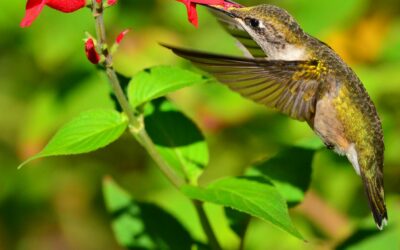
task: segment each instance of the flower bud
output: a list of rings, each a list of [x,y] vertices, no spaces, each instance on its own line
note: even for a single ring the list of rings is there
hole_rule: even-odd
[[[117,3],[117,0],[107,0],[107,6],[111,6]],[[99,3],[103,0],[96,0],[97,3]]]
[[[117,3],[117,0],[107,0],[107,5],[110,6],[111,6]]]
[[[125,36],[130,30],[131,29],[127,29],[123,31],[117,36],[116,40],[116,44],[120,44],[123,39]]]
[[[98,64],[100,60],[100,55],[97,53],[94,41],[92,38],[88,38],[85,43],[85,52],[87,57],[90,62],[94,64]]]

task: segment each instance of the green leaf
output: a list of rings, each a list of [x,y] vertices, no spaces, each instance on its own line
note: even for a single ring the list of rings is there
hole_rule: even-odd
[[[207,79],[200,74],[176,67],[170,66],[159,66],[153,68],[147,69],[140,72],[135,76],[132,79],[128,87],[128,94],[130,102],[134,107],[138,106],[152,100],[160,97],[177,90],[197,83],[204,83]]]
[[[248,170],[246,175],[251,176],[261,176],[270,180],[278,190],[290,206],[294,206],[304,199],[305,193],[308,188],[311,181],[312,167],[312,162],[315,151],[314,149],[303,148],[299,147],[292,147],[284,150],[274,157],[258,164]]]
[[[247,177],[243,178],[230,178],[222,179],[212,183],[205,188],[190,186],[183,186],[181,190],[190,198],[206,202],[210,202],[235,209],[239,211],[244,212],[270,222],[275,225],[296,237],[300,239],[303,239],[301,235],[294,226],[291,221],[286,203],[272,183],[262,178],[252,177]]]
[[[159,207],[153,204],[140,202],[133,200],[131,196],[114,182],[111,178],[105,178],[103,184],[103,193],[107,209],[112,216],[112,227],[118,243],[122,246],[128,249],[158,249],[185,250],[190,249],[195,242],[185,228],[171,215]]]
[[[208,147],[203,135],[194,123],[183,114],[176,109],[172,103],[163,98],[154,101],[149,105],[145,119],[145,124],[146,130],[156,146],[158,151],[169,164],[178,174],[187,179],[193,184],[197,183],[197,179],[202,173],[204,168],[208,163]]]
[[[39,158],[51,156],[69,155],[80,154],[90,152],[106,146],[120,137],[127,127],[128,123],[127,118],[123,115],[113,110],[93,110],[83,113],[60,129],[41,152],[30,158],[20,165],[19,168],[31,161]]]

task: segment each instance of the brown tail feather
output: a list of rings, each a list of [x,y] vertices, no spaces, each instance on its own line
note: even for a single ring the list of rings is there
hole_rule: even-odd
[[[388,219],[386,207],[384,199],[383,182],[383,178],[376,177],[370,178],[363,176],[364,187],[366,192],[371,210],[376,224],[381,231],[387,224]]]

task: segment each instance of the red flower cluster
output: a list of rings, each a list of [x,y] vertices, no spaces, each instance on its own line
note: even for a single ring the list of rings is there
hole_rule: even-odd
[[[86,6],[88,0],[28,0],[26,6],[26,12],[24,17],[21,23],[21,27],[26,27],[31,25],[34,20],[38,17],[45,5],[62,12],[67,13],[73,12],[78,10]],[[236,7],[243,7],[240,5],[235,3],[228,0],[176,0],[185,4],[187,9],[189,22],[190,22],[197,27],[198,23],[198,17],[196,9],[196,5],[199,4],[207,5],[225,8]],[[92,38],[88,38],[85,43],[85,49],[86,55],[90,62],[97,64],[101,61],[101,57],[98,52],[97,54],[95,42]],[[115,46],[118,46],[125,36],[130,30],[125,30],[119,34],[115,42]],[[105,7],[116,4],[118,0],[107,0]],[[105,0],[96,0],[97,3],[100,3]]]
[[[29,27],[32,23],[38,16],[41,12],[44,6],[46,5],[61,12],[68,13],[76,11],[86,6],[87,5],[86,0],[28,0],[26,7],[26,11],[25,16],[22,21],[20,25],[22,27]],[[110,6],[116,3],[118,0],[107,0],[107,4]],[[97,0],[95,1],[99,2],[102,0]]]
[[[229,1],[223,0],[176,0],[186,5],[188,15],[188,19],[190,23],[197,27],[198,25],[198,17],[196,7],[197,4],[209,5],[218,6],[222,6],[223,8],[238,7],[244,7],[240,5]]]
[[[93,38],[89,37],[89,38],[85,40],[85,53],[89,61],[94,64],[98,64],[100,62],[101,58],[100,54],[97,52],[96,47],[96,42]],[[111,50],[111,53],[117,48],[122,41],[126,35],[130,30],[131,29],[126,29],[119,34],[115,40],[115,42]]]

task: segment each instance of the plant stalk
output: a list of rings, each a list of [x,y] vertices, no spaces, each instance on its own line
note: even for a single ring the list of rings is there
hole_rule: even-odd
[[[147,151],[149,153],[160,169],[164,174],[177,189],[178,189],[183,185],[185,184],[185,181],[180,177],[173,172],[172,169],[165,161],[157,151],[155,146],[153,142],[149,136],[143,126],[139,131],[132,132],[136,137],[141,144]]]
[[[142,115],[137,115],[127,99],[122,89],[118,78],[113,66],[113,60],[108,48],[105,26],[103,16],[103,9],[104,11],[102,0],[99,4],[94,0],[92,0],[92,7],[93,15],[95,19],[98,48],[105,59],[103,64],[106,70],[107,76],[118,102],[129,120],[130,131],[140,143],[147,151],[156,163],[162,172],[175,187],[179,189],[183,185],[186,183],[184,179],[173,172],[172,169],[157,151],[153,142],[145,130]],[[213,250],[222,250],[212,229],[209,221],[201,202],[197,201],[192,201],[195,207],[204,231],[208,239],[210,245]]]
[[[195,207],[197,212],[203,229],[207,237],[210,247],[214,250],[222,250],[222,249],[216,237],[209,221],[204,209],[203,204],[203,203],[199,201],[193,200],[193,203]]]
[[[107,44],[107,40],[105,26],[103,16],[103,2],[98,3],[94,0],[92,0],[93,15],[95,19],[98,47],[105,59],[103,63],[104,67],[105,67],[107,76],[117,100],[128,119],[130,128],[130,132],[134,135],[144,148],[145,148],[162,171],[174,186],[178,188],[184,184],[184,180],[175,174],[168,165],[157,152],[154,144],[144,128],[142,116],[135,115],[135,111],[129,103],[122,89],[118,78],[113,66],[113,60],[112,56],[109,52]]]
[[[99,4],[94,0],[92,0],[93,15],[95,19],[97,40],[99,50],[105,58],[105,60],[103,64],[106,69],[107,76],[111,85],[118,102],[124,112],[127,116],[129,121],[130,126],[132,126],[138,130],[142,126],[138,118],[134,116],[134,111],[128,101],[121,87],[117,76],[115,71],[113,67],[113,61],[112,56],[109,52],[107,44],[106,32],[105,27],[103,16],[103,5],[102,0]]]
[[[248,230],[247,230],[251,220],[251,217],[249,216],[245,224],[245,229],[241,235],[239,235],[240,239],[240,242],[238,250],[244,250],[245,244],[245,242],[246,234]]]

